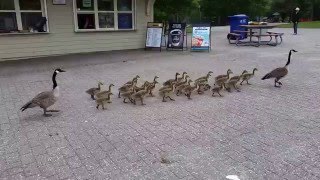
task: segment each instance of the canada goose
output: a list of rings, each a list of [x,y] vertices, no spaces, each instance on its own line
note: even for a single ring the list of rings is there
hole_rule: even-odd
[[[180,81],[185,80],[187,73],[188,72],[183,72],[182,77],[178,78],[177,81],[178,82],[182,82]]]
[[[287,67],[290,63],[291,57],[292,52],[299,52],[293,49],[292,49],[289,51],[288,60],[285,66],[283,67],[277,68],[272,71],[264,76],[262,79],[263,80],[273,78],[275,78],[274,86],[277,87],[281,87],[282,83],[279,80],[286,76],[288,73]]]
[[[119,98],[121,98],[121,93],[124,93],[130,91],[128,90],[133,90],[133,88],[137,83],[137,79],[134,80],[130,83],[132,84],[126,84],[122,86],[117,90],[119,90],[118,97]]]
[[[170,100],[175,101],[172,97],[171,99],[171,96],[174,92],[175,88],[175,84],[177,83],[173,82],[172,82],[170,86],[171,87],[164,88],[160,90],[159,91],[159,95],[163,97],[163,100],[161,101],[166,102],[165,98],[169,98]]]
[[[155,89],[156,84],[158,84],[158,82],[156,80],[160,77],[156,76],[155,75],[153,82],[148,85],[148,88],[149,94],[152,98],[154,96],[152,91]]]
[[[226,83],[228,86],[226,89],[227,89],[227,91],[231,92],[231,86],[235,88],[238,92],[240,92],[239,88],[236,86],[237,84],[242,78],[245,73],[248,73],[245,69],[242,74],[238,76],[234,76],[229,79]]]
[[[96,98],[101,98],[105,96],[109,93],[111,93],[111,87],[115,86],[113,85],[115,84],[110,84],[109,87],[110,88],[106,91],[102,91],[95,94]]]
[[[133,84],[134,80],[136,83],[137,81],[140,77],[141,76],[137,75],[131,80],[133,81],[129,81],[124,85]]]
[[[48,91],[42,92],[35,96],[32,100],[27,103],[19,110],[23,111],[27,110],[25,109],[32,108],[38,106],[42,108],[44,112],[44,116],[49,117],[47,116],[52,116],[51,114],[47,114],[47,112],[59,112],[59,110],[47,110],[47,108],[53,105],[57,100],[60,94],[59,87],[57,84],[56,79],[56,75],[61,72],[65,72],[65,71],[59,68],[57,69],[55,69],[52,77],[53,85],[53,89],[50,91]]]
[[[230,68],[229,70],[228,68],[227,73],[227,75],[219,75],[215,77],[215,79],[216,81],[221,78],[225,78],[230,76],[229,75],[233,73]]]
[[[194,82],[196,83],[200,81],[204,81],[202,80],[208,81],[209,78],[213,72],[211,71],[209,71],[206,76],[201,77],[195,80]]]
[[[175,89],[176,91],[176,95],[178,96],[183,93],[181,92],[185,87],[190,86],[191,82],[194,82],[190,79],[187,84],[182,84],[178,86],[177,85]]]
[[[178,80],[177,83],[175,85],[176,87],[182,85],[182,84],[186,84],[188,82],[188,78],[190,78],[189,75],[186,75],[184,79],[181,79],[183,80],[179,82]]]
[[[252,85],[247,81],[249,80],[255,75],[255,71],[259,70],[256,68],[254,68],[252,73],[247,73],[243,74],[243,79],[241,83],[240,84],[241,86],[243,82],[246,81],[248,85]]]
[[[136,93],[137,92],[145,89],[145,87],[148,87],[150,83],[148,81],[144,81],[146,82],[140,87],[134,86],[133,89]]]
[[[100,92],[101,88],[101,86],[104,84],[101,82],[98,83],[98,88],[91,88],[86,91],[86,93],[90,95],[93,101],[94,100],[96,99],[94,97],[96,93]]]
[[[126,102],[127,104],[126,99],[129,99],[131,103],[134,103],[133,99],[131,97],[134,93],[134,91],[133,90],[129,90],[129,91],[122,93],[121,96],[123,97],[123,101],[125,104]]]
[[[111,103],[110,98],[111,94],[112,95],[114,94],[110,92],[106,94],[106,97],[104,97],[96,99],[96,105],[97,103],[96,109],[99,109],[100,104],[104,110],[105,108],[105,103]]]
[[[211,88],[212,87],[208,84],[206,83],[208,82],[203,82],[205,83],[198,83],[198,91],[197,89],[198,94],[205,94],[203,93]]]
[[[136,99],[140,99],[141,103],[141,105],[147,105],[145,104],[144,104],[143,100],[146,95],[148,92],[148,86],[145,86],[144,89],[139,91],[132,94],[131,97],[133,101],[133,104],[136,105]]]
[[[227,87],[225,86],[227,81],[230,79],[230,74],[232,74],[232,71],[229,69],[227,73],[227,75],[221,75],[216,77],[215,80],[215,84],[219,86],[222,84],[224,87],[225,88]]]
[[[178,78],[179,75],[181,75],[177,72],[175,76],[175,79],[170,79],[163,83],[163,86],[171,86],[172,81],[173,82],[177,82]]]
[[[191,100],[191,95],[194,90],[198,88],[199,84],[195,83],[194,82],[194,86],[189,85],[184,88],[183,91],[188,98],[189,99]]]
[[[214,87],[212,89],[212,94],[213,92],[212,96],[214,97],[215,92],[216,93],[221,97],[223,96],[220,94],[220,92],[223,88],[224,87],[224,83],[222,83],[222,84],[218,86],[215,84],[214,83]]]

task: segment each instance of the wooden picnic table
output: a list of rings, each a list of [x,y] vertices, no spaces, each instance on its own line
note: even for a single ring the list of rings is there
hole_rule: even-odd
[[[278,36],[279,36],[281,40],[280,44],[282,41],[282,37],[283,33],[276,33],[268,32],[268,34],[262,34],[262,29],[272,29],[278,26],[279,25],[271,25],[238,25],[241,27],[247,28],[249,33],[248,34],[249,38],[249,42],[246,42],[240,41],[240,43],[249,43],[249,45],[259,46],[263,43],[265,42],[265,44],[275,46],[279,44],[278,41]],[[263,37],[270,37],[270,40],[268,41],[261,41],[262,36]],[[275,37],[276,43],[270,43],[272,40],[273,35]],[[258,41],[252,41],[252,37],[257,37],[258,39]],[[259,29],[258,34],[253,32],[254,29]]]

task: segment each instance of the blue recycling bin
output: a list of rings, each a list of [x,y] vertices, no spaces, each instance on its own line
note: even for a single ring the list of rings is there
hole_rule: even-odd
[[[238,14],[240,15],[229,16],[230,26],[230,32],[232,33],[236,33],[241,35],[240,40],[247,38],[247,33],[243,32],[244,33],[234,32],[235,30],[246,31],[246,28],[238,26],[241,25],[248,25],[248,21],[249,17],[248,16],[243,14]]]

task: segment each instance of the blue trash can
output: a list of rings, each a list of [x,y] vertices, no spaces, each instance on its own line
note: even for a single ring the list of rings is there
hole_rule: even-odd
[[[248,21],[249,17],[248,16],[243,14],[238,14],[240,15],[229,16],[230,26],[230,31],[232,34],[236,30],[246,31],[246,28],[238,26],[241,25],[248,25]],[[235,32],[241,35],[240,40],[247,38],[247,33],[241,33]]]

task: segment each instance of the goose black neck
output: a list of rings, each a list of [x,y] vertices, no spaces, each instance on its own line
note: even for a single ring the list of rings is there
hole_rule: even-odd
[[[54,90],[57,86],[56,77],[57,73],[55,72],[54,71],[52,78],[53,84],[53,88]]]
[[[285,66],[288,66],[290,63],[292,51],[291,49],[288,56],[288,60]]]

